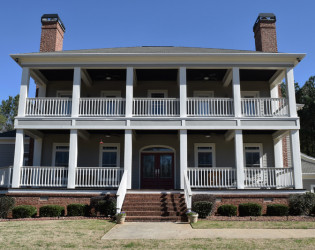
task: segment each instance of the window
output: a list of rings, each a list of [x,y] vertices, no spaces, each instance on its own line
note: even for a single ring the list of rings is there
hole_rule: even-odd
[[[311,187],[310,190],[312,193],[315,193],[315,184],[310,186]]]
[[[110,98],[114,98],[121,97],[121,91],[102,91],[101,94],[102,97]]]
[[[105,143],[100,145],[100,164],[98,164],[102,167],[120,167],[120,149],[119,151],[120,145],[118,144],[107,144]]]
[[[53,156],[52,160],[53,159],[52,165],[55,166],[59,166],[68,167],[69,161],[69,144],[67,143],[62,143],[58,144],[54,144]]]
[[[204,143],[197,143],[199,144],[195,144],[195,166],[198,167],[215,167],[215,148],[214,144]]]
[[[72,98],[72,91],[57,91],[57,97],[70,98]]]
[[[260,144],[244,144],[244,155],[245,167],[256,167],[258,168],[263,167],[262,164],[262,145]]]

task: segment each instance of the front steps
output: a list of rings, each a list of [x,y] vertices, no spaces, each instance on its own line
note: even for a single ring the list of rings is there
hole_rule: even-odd
[[[187,209],[186,207],[185,198],[183,194],[177,193],[171,194],[167,193],[156,193],[128,194],[127,192],[125,199],[122,209],[127,214],[126,221],[131,222],[139,222],[143,221],[162,222],[166,221],[170,222],[174,222],[187,221],[187,218],[185,214]]]

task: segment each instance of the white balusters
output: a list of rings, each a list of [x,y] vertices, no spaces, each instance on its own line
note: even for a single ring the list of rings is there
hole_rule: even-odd
[[[124,116],[125,114],[125,99],[121,98],[80,98],[79,115],[82,116]]]
[[[59,98],[55,97],[57,98],[27,98],[26,101],[26,106],[25,115],[28,116],[71,116],[72,102],[71,98]]]
[[[190,116],[200,116],[204,117],[215,116],[234,116],[233,99],[229,98],[205,98],[195,97],[193,98],[187,98],[187,115]]]
[[[287,99],[285,98],[242,98],[241,102],[242,114],[243,116],[250,117],[269,117],[288,116],[288,108]]]
[[[173,98],[134,98],[133,101],[133,115],[136,116],[179,116],[179,99]]]

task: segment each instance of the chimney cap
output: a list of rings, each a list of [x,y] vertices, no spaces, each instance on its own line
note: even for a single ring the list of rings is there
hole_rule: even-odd
[[[253,27],[253,29],[254,31],[256,26],[260,21],[273,23],[276,22],[276,18],[275,14],[271,13],[259,13],[258,17],[257,18]]]
[[[58,22],[65,33],[65,27],[58,14],[43,14],[41,18],[41,22],[42,24],[47,23],[54,23]]]

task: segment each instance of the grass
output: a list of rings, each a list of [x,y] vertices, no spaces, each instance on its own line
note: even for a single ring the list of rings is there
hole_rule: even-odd
[[[315,229],[315,222],[292,221],[211,221],[201,220],[196,223],[192,224],[192,227],[196,229],[216,229],[229,228],[250,229]]]
[[[221,238],[211,239],[193,239],[181,240],[177,239],[171,240],[101,240],[101,237],[116,224],[102,220],[80,220],[76,221],[13,221],[0,223],[0,248],[3,249],[97,249],[167,249],[171,248],[176,249],[207,249],[211,248],[224,249],[271,249],[275,248],[280,249],[315,249],[315,238],[299,239],[281,239],[277,240],[259,239],[246,240],[236,239],[225,239]]]

